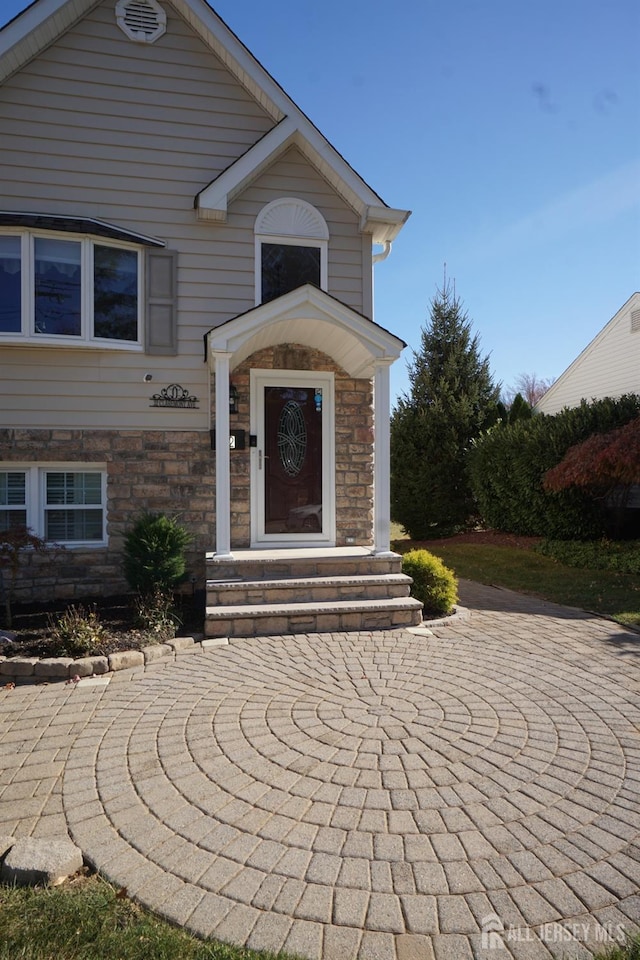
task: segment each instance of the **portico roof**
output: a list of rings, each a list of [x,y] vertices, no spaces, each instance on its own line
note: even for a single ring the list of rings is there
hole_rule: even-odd
[[[296,343],[320,350],[329,356],[352,377],[371,378],[377,364],[390,364],[398,358],[406,345],[404,341],[335,298],[311,284],[304,285],[276,299],[255,307],[210,330],[205,336],[206,349],[212,353],[221,352],[231,355],[230,366],[235,368],[254,352],[283,343]]]

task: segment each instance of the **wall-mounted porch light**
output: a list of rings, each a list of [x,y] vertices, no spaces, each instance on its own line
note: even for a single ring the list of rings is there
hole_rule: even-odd
[[[229,388],[229,414],[238,414],[238,391],[234,384],[230,381]]]

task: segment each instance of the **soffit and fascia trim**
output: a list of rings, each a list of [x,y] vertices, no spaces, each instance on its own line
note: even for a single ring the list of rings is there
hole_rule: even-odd
[[[324,178],[328,180],[347,204],[360,217],[360,228],[363,233],[371,234],[373,243],[381,244],[393,241],[410,215],[409,211],[395,209],[384,205],[376,194],[368,188],[363,191],[361,179],[348,167],[344,177],[336,170],[331,148],[323,137],[321,143],[314,143],[305,138],[294,117],[286,117],[216,178],[196,196],[194,203],[199,219],[226,222],[229,204],[259,176],[292,146],[297,146],[305,156]]]

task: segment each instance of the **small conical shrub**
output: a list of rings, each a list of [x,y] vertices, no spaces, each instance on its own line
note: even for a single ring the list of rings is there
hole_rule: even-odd
[[[125,538],[124,551],[124,573],[129,585],[136,593],[146,596],[154,594],[169,594],[184,576],[186,569],[185,551],[192,538],[184,526],[180,524],[177,518],[160,513],[145,512],[141,515]]]

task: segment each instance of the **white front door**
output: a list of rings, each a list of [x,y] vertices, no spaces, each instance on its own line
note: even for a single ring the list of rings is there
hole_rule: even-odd
[[[326,372],[251,370],[251,433],[256,436],[257,446],[251,450],[251,495],[252,545],[331,545],[335,543],[335,454],[334,431],[334,375]]]

